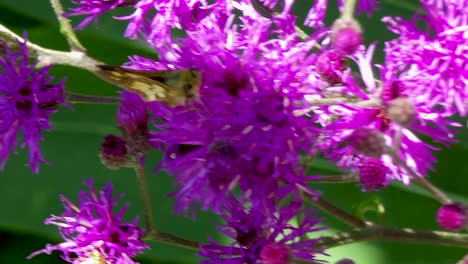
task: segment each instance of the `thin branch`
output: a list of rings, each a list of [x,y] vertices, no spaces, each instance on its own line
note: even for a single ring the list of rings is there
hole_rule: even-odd
[[[327,98],[315,99],[306,99],[309,104],[309,108],[301,110],[295,110],[293,114],[296,116],[301,116],[313,112],[313,107],[329,105],[335,105],[344,103],[355,106],[365,108],[377,107],[381,107],[381,103],[380,99],[371,99],[360,101],[362,100],[352,98],[342,97],[325,97]]]
[[[453,202],[452,200],[439,189],[428,180],[426,178],[422,177],[413,177],[413,181],[421,187],[425,189],[433,195],[437,199],[443,204],[448,204]]]
[[[452,200],[439,189],[435,186],[433,185],[425,178],[416,174],[396,153],[396,150],[391,148],[387,148],[386,153],[390,155],[395,163],[400,166],[411,176],[413,181],[420,186],[426,190],[434,196],[434,198],[441,202],[443,204],[453,203],[452,202]]]
[[[83,69],[91,72],[97,75],[99,70],[96,65],[105,64],[88,56],[84,52],[80,51],[73,50],[69,52],[60,51],[44,48],[27,40],[26,45],[28,49],[29,56],[37,58],[38,62],[37,67],[41,67],[53,64],[67,65]],[[7,28],[0,24],[0,37],[14,46],[18,45],[16,41],[25,42],[25,40]]]
[[[72,103],[81,103],[102,104],[117,104],[117,105],[121,103],[121,99],[119,97],[109,96],[102,96],[92,95],[82,94],[70,92],[65,91],[64,96],[64,98],[67,102]]]
[[[148,188],[145,175],[144,170],[141,166],[137,165],[136,164],[134,168],[140,193],[142,199],[144,219],[146,229],[148,233],[150,233],[154,232],[158,233],[155,229],[153,218],[151,203],[150,196],[148,190]]]
[[[186,248],[198,251],[200,248],[200,244],[196,242],[185,239],[174,235],[169,233],[162,232],[156,231],[152,231],[154,232],[147,233],[145,234],[144,239],[154,240],[160,242],[168,244],[175,245]]]
[[[357,176],[354,174],[350,174],[346,175],[337,175],[323,176],[319,176],[319,178],[315,180],[310,181],[310,183],[349,183],[358,182],[359,180],[358,176]]]
[[[324,264],[324,262],[322,261],[304,260],[304,259],[293,258],[287,263],[296,264]]]
[[[411,243],[415,243],[457,247],[468,248],[468,234],[464,234],[438,231],[420,231],[407,228],[402,229],[377,226],[370,226],[364,229],[358,229],[348,232],[343,232],[330,236],[322,237],[320,241],[317,245],[317,249],[326,249],[358,242],[363,241],[375,240],[392,241]]]
[[[50,0],[51,5],[55,13],[57,18],[60,25],[60,30],[61,34],[65,37],[71,49],[71,50],[83,52],[83,54],[86,50],[84,47],[80,42],[75,34],[75,33],[71,25],[69,20],[63,16],[64,12],[63,8],[60,2],[60,0]]]
[[[322,210],[334,216],[350,226],[357,228],[361,228],[366,227],[372,225],[370,222],[366,222],[362,220],[339,208],[325,200],[320,197],[315,199],[308,194],[304,193],[305,198],[307,198],[305,201],[310,203]]]

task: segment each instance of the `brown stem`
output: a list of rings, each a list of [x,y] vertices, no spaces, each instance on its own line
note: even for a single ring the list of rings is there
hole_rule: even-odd
[[[452,203],[452,200],[447,196],[439,189],[435,186],[433,185],[425,178],[416,174],[404,161],[400,159],[396,153],[396,150],[389,148],[385,152],[390,155],[395,163],[400,166],[411,176],[413,181],[421,187],[428,191],[430,193],[438,200],[443,204]]]
[[[144,238],[147,239],[158,241],[163,243],[175,245],[198,251],[200,247],[199,243],[182,238],[172,234],[163,232],[156,231],[152,231],[145,234]]]
[[[122,100],[118,97],[106,96],[101,96],[82,94],[70,92],[64,92],[64,98],[67,102],[72,103],[82,103],[103,104],[120,104]]]
[[[413,181],[421,187],[425,189],[429,192],[434,195],[435,198],[439,200],[442,204],[447,204],[452,203],[452,200],[447,196],[439,189],[425,178],[423,177],[415,177],[414,176]]]
[[[347,224],[354,227],[359,228],[365,227],[371,225],[371,223],[370,222],[366,222],[356,217],[328,202],[320,197],[315,199],[309,195],[307,194],[303,194],[309,199],[306,199],[306,202],[308,202],[312,204],[322,210],[334,216],[342,221]]]
[[[312,181],[309,182],[311,183],[348,183],[357,182],[360,180],[359,179],[356,175],[352,174],[348,174],[350,175],[342,175],[324,176],[320,176],[320,178]]]
[[[322,237],[317,246],[318,249],[326,249],[356,242],[363,241],[376,240],[391,241],[413,243],[430,244],[434,245],[449,246],[468,248],[468,234],[464,234],[438,231],[420,231],[407,228],[402,229],[377,226],[370,226],[364,229],[358,229],[348,232],[339,233],[331,236]]]

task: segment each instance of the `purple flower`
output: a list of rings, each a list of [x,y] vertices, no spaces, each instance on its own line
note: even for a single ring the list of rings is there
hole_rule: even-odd
[[[356,14],[358,15],[362,13],[364,11],[369,18],[371,16],[371,12],[375,10],[378,10],[377,5],[379,4],[379,0],[358,0],[356,6]],[[338,0],[338,5],[340,8],[340,10],[343,6],[343,2],[342,0]]]
[[[349,96],[353,96],[362,100],[374,101],[374,105],[362,107],[358,105],[346,104],[323,107],[324,115],[337,116],[332,120],[324,122],[326,138],[320,143],[330,159],[337,161],[339,166],[356,169],[365,161],[365,157],[381,158],[385,165],[392,172],[389,177],[408,183],[411,177],[392,156],[387,153],[386,149],[395,146],[397,150],[396,155],[420,176],[427,176],[427,170],[433,169],[432,164],[437,160],[431,153],[435,148],[418,139],[415,132],[427,135],[434,141],[445,144],[454,142],[453,136],[454,132],[447,127],[458,125],[447,120],[443,110],[436,109],[428,102],[427,95],[422,92],[422,87],[426,87],[428,81],[422,76],[417,76],[412,70],[398,71],[390,65],[380,66],[382,87],[377,86],[372,70],[371,61],[374,46],[372,45],[366,53],[358,53],[354,58],[360,69],[361,75],[368,95],[362,93],[354,79],[345,72],[342,77],[344,84],[341,90]],[[344,146],[342,142],[350,143]]]
[[[372,16],[371,15],[371,12],[375,10],[378,10],[377,6],[379,3],[379,1],[377,0],[359,0],[357,5],[356,14],[358,14],[358,15],[364,12],[365,12],[368,17]]]
[[[227,246],[219,245],[210,239],[210,243],[206,245],[202,245],[198,255],[207,259],[199,262],[205,264],[241,264],[246,263],[285,264],[293,262],[297,260],[316,261],[316,255],[324,253],[313,249],[314,245],[319,241],[319,238],[298,239],[304,235],[310,236],[314,232],[320,231],[327,228],[316,226],[323,220],[316,218],[316,212],[306,211],[302,222],[297,226],[290,224],[291,219],[301,212],[300,206],[300,202],[291,202],[288,207],[276,209],[274,212],[266,211],[264,208],[253,205],[249,209],[236,202],[234,202],[226,206],[226,211],[224,215],[227,225],[219,228],[218,230],[234,240],[231,244]]]
[[[53,250],[61,251],[61,258],[72,264],[87,263],[109,263],[132,264],[137,262],[132,261],[131,257],[141,253],[141,250],[149,248],[141,239],[143,233],[142,229],[136,226],[138,218],[129,223],[121,221],[127,206],[125,206],[117,212],[113,212],[114,206],[118,204],[122,195],[114,199],[112,191],[112,186],[109,182],[98,194],[93,185],[92,179],[88,179],[84,182],[89,188],[89,192],[81,191],[79,194],[78,206],[62,196],[61,197],[65,211],[61,216],[52,216],[45,220],[45,224],[52,224],[58,227],[61,235],[65,241],[59,244],[53,245],[47,244],[46,248],[35,252],[28,256],[28,259],[42,253],[51,254]]]
[[[312,28],[320,28],[324,26],[324,22],[326,9],[327,5],[327,0],[316,0],[313,7],[310,10],[306,17],[304,24]]]
[[[34,173],[38,173],[40,163],[46,163],[39,148],[39,143],[42,139],[42,130],[50,130],[49,115],[56,112],[59,105],[66,105],[62,97],[64,79],[55,84],[52,83],[53,77],[48,75],[48,71],[50,67],[45,67],[37,71],[34,70],[35,64],[29,64],[28,51],[25,40],[24,42],[17,41],[19,49],[15,52],[3,46],[4,53],[0,58],[0,166],[0,170],[4,168],[11,151],[16,152],[18,133],[23,135],[22,147],[27,147],[29,151],[29,160],[28,165]]]
[[[326,13],[326,9],[328,5],[328,0],[316,0],[313,5],[306,17],[304,24],[312,28],[320,28],[324,27],[324,21]],[[356,14],[358,15],[365,12],[368,17],[370,16],[372,11],[378,9],[376,5],[378,4],[378,0],[358,0],[356,4]],[[343,0],[336,0],[341,13],[343,7]],[[275,1],[262,1],[265,2],[277,2]]]
[[[97,20],[98,16],[103,13],[109,10],[124,6],[130,6],[134,4],[140,0],[71,0],[77,7],[70,8],[71,13],[65,14],[67,16],[88,15],[76,28],[81,29],[93,20]]]
[[[87,17],[76,27],[81,29],[93,20],[96,20],[99,15],[109,10],[120,7],[131,6],[134,10],[132,14],[125,16],[115,18],[121,20],[130,20],[125,33],[125,37],[134,39],[140,33],[153,40],[170,38],[171,29],[180,29],[189,30],[195,22],[208,14],[208,9],[214,6],[220,6],[227,7],[230,1],[217,1],[213,4],[209,5],[204,1],[197,0],[193,1],[181,0],[73,0],[77,7],[71,8],[70,13],[66,16],[87,15]]]
[[[146,38],[155,42],[171,38],[171,29],[186,30],[192,30],[195,24],[210,13],[210,9],[218,8],[232,8],[230,1],[223,0],[213,1],[215,3],[209,4],[202,0],[141,0],[134,6],[135,10],[133,14],[120,18],[123,19],[129,19],[130,23],[125,33],[125,37],[134,38],[140,30]]]
[[[150,108],[156,118],[164,121],[156,125],[157,131],[150,135],[150,143],[164,152],[164,159],[159,166],[176,177],[175,182],[181,187],[173,194],[176,198],[176,211],[184,212],[195,202],[199,202],[205,210],[209,208],[218,211],[222,208],[226,194],[240,188],[242,197],[261,201],[278,196],[284,196],[302,189],[306,190],[304,171],[299,167],[300,152],[310,153],[318,131],[309,117],[297,115],[296,110],[303,110],[307,103],[303,96],[307,94],[317,94],[316,87],[323,83],[315,69],[315,58],[309,58],[308,53],[316,42],[314,37],[299,43],[293,26],[277,25],[256,13],[252,6],[236,6],[246,15],[240,17],[242,26],[233,25],[233,18],[228,18],[225,10],[217,9],[199,23],[195,31],[188,31],[186,39],[179,39],[177,43],[160,43],[155,46],[160,56],[160,63],[135,56],[127,66],[136,69],[147,70],[191,67],[201,72],[202,78],[199,101],[185,107],[167,108],[163,104],[153,103]],[[278,39],[268,39],[272,33],[285,36]],[[287,23],[294,25],[292,17]]]
[[[422,15],[415,15],[411,21],[406,21],[399,17],[386,17],[382,20],[387,23],[390,30],[400,36],[386,44],[387,63],[391,63],[396,70],[405,70],[410,69],[415,75],[427,80],[426,86],[419,87],[419,93],[424,93],[430,100],[431,106],[441,104],[446,112],[450,114],[457,111],[462,115],[466,115],[466,101],[468,97],[468,37],[466,33],[468,29],[468,14],[465,8],[468,4],[468,0],[420,0],[426,14]],[[425,29],[421,30],[421,25],[425,25]]]

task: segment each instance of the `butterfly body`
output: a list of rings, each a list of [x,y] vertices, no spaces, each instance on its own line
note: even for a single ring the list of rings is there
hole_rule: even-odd
[[[98,70],[97,75],[107,81],[138,94],[146,101],[164,101],[167,105],[172,107],[183,104],[191,98],[198,97],[199,91],[199,87],[201,83],[201,76],[199,72],[191,69],[171,70],[144,71],[127,69],[119,67],[104,65],[98,65]]]

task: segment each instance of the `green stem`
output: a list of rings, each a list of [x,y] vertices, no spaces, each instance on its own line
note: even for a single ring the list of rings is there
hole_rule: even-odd
[[[354,12],[356,4],[356,0],[345,0],[344,3],[343,12],[342,10],[341,17],[339,18],[344,19],[352,19],[354,15]]]
[[[134,168],[140,193],[142,200],[144,217],[145,227],[148,233],[152,233],[154,232],[158,233],[155,229],[153,219],[152,209],[151,205],[150,196],[148,190],[148,186],[147,184],[145,175],[144,170],[141,166],[137,165],[136,164]]]
[[[79,41],[71,25],[69,20],[63,16],[64,12],[63,8],[60,2],[60,0],[50,0],[51,5],[55,13],[57,18],[60,25],[60,30],[61,34],[65,37],[71,49],[71,50],[83,52],[83,54],[86,50],[82,44]]]

